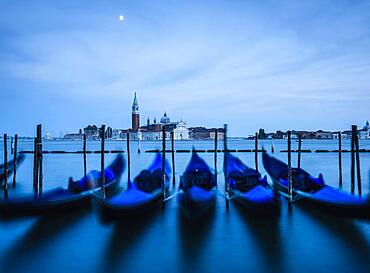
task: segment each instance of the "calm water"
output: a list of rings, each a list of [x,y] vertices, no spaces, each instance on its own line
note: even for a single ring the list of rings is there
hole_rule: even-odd
[[[281,216],[277,219],[257,219],[247,214],[232,202],[228,213],[225,208],[225,201],[219,196],[215,211],[199,222],[189,223],[182,218],[175,199],[170,200],[163,210],[140,221],[118,225],[102,225],[93,210],[74,213],[69,215],[36,219],[32,218],[9,222],[0,222],[0,272],[187,272],[313,272],[369,272],[370,264],[370,221],[345,220],[306,211],[295,205],[290,213],[284,201]],[[61,155],[44,155],[44,190],[66,185],[69,175],[79,179],[83,171],[82,155],[75,154]],[[327,183],[334,186],[338,186],[338,159],[335,153],[321,154],[311,153],[302,155],[302,166],[316,177],[321,171]],[[28,155],[18,171],[17,193],[32,191],[32,156]],[[144,152],[137,154],[137,143],[132,143],[132,177],[151,162],[153,154]],[[82,149],[82,142],[57,142],[44,142],[44,150],[63,150],[76,151]],[[369,192],[370,153],[362,153],[361,158],[361,172],[363,183],[363,191]],[[303,141],[303,149],[337,149],[337,141],[313,141]],[[177,149],[191,149],[193,145],[198,149],[213,149],[213,142],[190,142],[184,141],[175,143]],[[350,153],[344,153],[343,160],[344,190],[350,191]],[[176,174],[178,179],[189,160],[190,154],[177,153],[176,158]],[[253,149],[254,141],[230,141],[229,149]],[[88,169],[98,169],[100,165],[100,155],[88,153]],[[274,141],[275,156],[285,160],[288,154],[277,152],[286,148],[286,141]],[[239,153],[240,158],[250,166],[254,166],[254,153]],[[160,148],[161,142],[141,142],[141,150]],[[107,149],[125,149],[125,142],[111,142],[106,143]],[[202,157],[213,167],[213,153],[201,153]],[[31,142],[20,142],[20,150],[31,150],[33,146]],[[88,142],[88,149],[99,150],[100,142]],[[370,149],[370,141],[361,141],[361,148]],[[223,190],[223,174],[219,173],[219,189]],[[259,144],[269,150],[272,142],[264,141]],[[107,153],[106,165],[116,156]],[[222,169],[222,154],[218,159],[218,170]],[[127,172],[120,183],[125,186]],[[343,148],[350,148],[350,142],[345,142]],[[265,173],[260,159],[259,165],[261,172]],[[297,161],[294,153],[293,164]],[[294,141],[293,148],[297,145]]]

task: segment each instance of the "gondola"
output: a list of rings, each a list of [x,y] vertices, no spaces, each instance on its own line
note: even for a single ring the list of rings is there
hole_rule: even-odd
[[[100,188],[101,172],[96,171],[92,171],[81,179],[77,181],[73,181],[71,177],[69,180],[68,188],[59,187],[51,190],[45,191],[37,195],[31,194],[24,196],[15,197],[9,196],[9,198],[0,200],[0,217],[5,218],[13,218],[25,216],[36,216],[74,211],[80,208],[87,207],[90,205],[92,194]],[[109,193],[114,191],[118,188],[121,175],[124,169],[124,161],[123,157],[120,153],[113,162],[104,170],[105,178],[105,191]]]
[[[333,215],[346,217],[359,218],[370,218],[370,201],[368,197],[363,198],[351,195],[340,190],[332,187],[325,184],[322,174],[321,174],[316,178],[312,176],[307,172],[300,168],[292,168],[292,199],[296,202],[307,207],[327,212]],[[263,152],[263,163],[266,170],[273,180],[275,186],[285,197],[290,198],[288,194],[288,166],[279,160]]]
[[[12,175],[14,171],[14,161],[12,160],[8,162],[8,176]],[[16,156],[17,163],[17,167],[24,161],[25,157],[25,155],[24,154],[20,154]],[[0,165],[0,181],[1,183],[4,179],[4,164]],[[0,186],[3,187],[3,185]]]
[[[248,209],[249,212],[259,214],[267,214],[274,215],[279,213],[280,209],[280,199],[278,194],[270,186],[267,181],[267,176],[262,177],[260,173],[254,169],[247,167],[239,158],[228,153],[227,158],[228,181],[230,198],[234,200],[244,208]],[[224,172],[226,169],[226,165],[224,165]]]
[[[149,212],[153,209],[160,207],[163,200],[163,190],[167,190],[169,186],[169,179],[171,172],[171,168],[167,160],[165,159],[164,173],[165,177],[164,181],[163,181],[162,170],[162,162],[163,156],[159,153],[157,153],[153,162],[148,168],[140,172],[133,182],[128,181],[128,188],[120,193],[109,198],[106,198],[98,192],[94,194],[94,203],[102,220],[107,222],[117,220],[124,220]],[[163,188],[163,182],[166,183]]]
[[[215,176],[207,164],[197,153],[193,151],[191,159],[184,173],[181,177],[179,187],[180,191],[177,198],[179,204],[186,217],[191,218],[197,218],[209,210],[214,207],[216,196],[215,192],[216,186]]]

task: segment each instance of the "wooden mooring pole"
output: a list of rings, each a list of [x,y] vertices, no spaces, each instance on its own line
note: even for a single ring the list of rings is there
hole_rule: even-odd
[[[8,197],[8,185],[7,181],[8,173],[8,166],[7,149],[7,134],[4,134],[4,177],[3,181],[4,197],[6,200]]]
[[[355,141],[355,145],[356,159],[356,165],[357,179],[358,195],[361,196],[362,196],[362,192],[361,177],[360,161],[359,148],[359,139],[358,134],[356,129]]]
[[[38,178],[38,184],[39,195],[41,195],[43,187],[43,163],[42,144],[42,125],[40,124],[38,125],[37,126],[37,142],[38,140],[37,150],[38,156],[37,154],[38,162],[38,173],[39,171]]]
[[[14,141],[14,156],[13,161],[14,166],[13,171],[14,169],[13,174],[13,188],[17,187],[16,186],[16,182],[17,166],[17,148],[18,140],[18,136],[19,135],[15,134]]]
[[[127,152],[127,156],[128,172],[128,188],[131,188],[130,171],[131,173],[130,165],[131,167],[130,160],[130,135],[128,131],[126,135]]]
[[[298,169],[302,168],[301,167],[301,152],[302,142],[302,138],[300,134],[298,136]]]
[[[163,201],[162,203],[164,206],[164,202],[166,197],[166,184],[165,186],[166,181],[165,164],[165,160],[166,142],[166,133],[164,125],[162,128],[162,194],[163,192],[162,201]]]
[[[105,165],[104,167],[105,163],[105,125],[102,125],[101,128],[101,182],[101,188],[102,194],[105,198]]]
[[[272,141],[271,146],[271,153],[274,153],[274,145]]]
[[[174,133],[175,132],[171,131],[171,149],[172,165],[172,184],[174,188],[175,186],[175,181],[176,177],[175,170],[175,155],[174,138]]]
[[[292,187],[293,189],[292,180],[292,173],[291,150],[291,131],[287,131],[288,141],[288,189],[289,203],[291,203],[293,199],[292,196]]]
[[[218,144],[218,131],[219,130],[215,129],[215,137],[214,141],[215,139],[214,146],[214,166],[215,178],[215,182],[217,188],[217,176],[218,178],[217,169],[217,152],[218,146],[217,148]]]
[[[88,175],[87,174],[87,165],[86,150],[86,133],[84,133],[83,136],[83,162],[84,172],[84,176]]]
[[[339,143],[338,152],[338,156],[339,172],[339,186],[341,189],[343,185],[342,168],[342,136],[341,132],[339,132],[338,137]]]
[[[38,147],[37,143],[37,139],[35,136],[34,141],[34,156],[33,173],[33,186],[35,197],[36,198],[37,198],[38,188],[38,160],[37,155],[38,157],[37,147]]]
[[[226,208],[228,211],[229,207],[229,193],[228,169],[228,161],[227,154],[228,156],[227,139],[227,124],[224,124],[224,160],[224,164],[225,186],[225,196]]]
[[[255,136],[255,168],[258,173],[258,133],[256,133]]]
[[[351,146],[351,194],[354,194],[355,188],[355,136],[357,132],[357,127],[356,125],[352,125],[352,129]]]
[[[13,137],[11,137],[11,142],[10,146],[11,150],[11,154],[13,154],[14,150],[13,152]]]
[[[141,153],[140,142],[140,138],[138,133],[138,150],[137,151],[139,155]]]

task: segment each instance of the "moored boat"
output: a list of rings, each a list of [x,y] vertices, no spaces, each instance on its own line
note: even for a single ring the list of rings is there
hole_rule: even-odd
[[[160,207],[163,200],[164,189],[166,191],[169,186],[169,179],[171,172],[171,168],[167,160],[165,158],[164,173],[165,177],[163,180],[162,171],[162,162],[163,158],[161,154],[157,153],[155,158],[151,165],[146,169],[140,172],[140,174],[135,178],[133,182],[128,181],[128,188],[125,190],[110,198],[106,198],[98,193],[95,194],[94,199],[96,206],[101,217],[104,221],[119,220],[123,220],[135,216],[149,212],[153,209]],[[163,183],[165,183],[164,188]]]
[[[316,178],[312,176],[307,172],[300,168],[292,168],[292,198],[299,204],[322,211],[325,211],[333,215],[357,218],[370,218],[370,202],[369,197],[360,197],[349,194],[325,184],[322,174],[321,174]],[[271,177],[274,183],[274,185],[285,197],[289,198],[288,193],[288,166],[281,161],[263,152],[263,163],[266,170]]]
[[[15,197],[9,196],[9,198],[0,200],[0,216],[3,218],[13,218],[25,216],[35,216],[73,211],[83,207],[88,207],[92,198],[92,194],[100,188],[100,182],[102,175],[100,171],[91,171],[84,177],[77,181],[73,181],[71,177],[67,188],[59,187],[51,190],[45,191],[39,194],[31,194],[24,196]],[[121,175],[124,169],[124,161],[123,157],[120,153],[113,162],[104,170],[105,180],[104,188],[107,193],[113,192],[118,188]]]
[[[182,210],[187,217],[192,218],[198,217],[207,211],[214,207],[216,196],[215,192],[216,184],[214,175],[205,161],[195,152],[193,151],[191,159],[185,171],[180,180],[180,185],[179,187],[180,191],[177,198]]]
[[[270,186],[267,181],[267,176],[262,177],[260,173],[254,169],[247,167],[239,158],[229,153],[227,155],[228,182],[229,188],[229,193],[232,200],[234,200],[252,213],[263,214],[277,214],[280,210],[280,200],[279,196]]]

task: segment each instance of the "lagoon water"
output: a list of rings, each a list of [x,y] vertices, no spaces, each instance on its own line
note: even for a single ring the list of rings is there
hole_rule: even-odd
[[[93,209],[56,217],[28,218],[15,221],[0,221],[0,272],[69,272],[250,272],[370,272],[370,221],[337,219],[329,215],[307,211],[295,204],[289,213],[286,201],[282,202],[281,216],[275,219],[253,217],[231,202],[230,210],[226,212],[225,203],[220,194],[214,212],[197,222],[188,222],[182,218],[175,198],[169,201],[163,209],[146,218],[128,223],[106,225],[101,223]],[[79,178],[83,172],[82,154],[44,154],[44,190],[66,185],[69,177]],[[316,176],[321,172],[327,184],[338,187],[338,159],[336,153],[303,153],[302,158],[302,167]],[[133,177],[150,163],[154,155],[143,151],[162,147],[160,142],[141,142],[141,153],[137,154],[137,143],[132,143],[131,149],[132,159],[131,173]],[[17,178],[18,183],[15,190],[10,189],[9,196],[25,193],[32,191],[32,172],[33,156],[28,154],[25,161],[19,168]],[[77,151],[82,149],[82,143],[78,141],[44,141],[44,150],[60,150]],[[361,153],[361,170],[363,190],[366,195],[369,191],[370,153]],[[302,149],[337,149],[337,142],[333,140],[304,140]],[[176,149],[213,149],[213,141],[179,141],[175,143]],[[350,191],[350,153],[343,153],[343,190]],[[178,181],[190,158],[189,153],[176,153],[176,177]],[[254,149],[254,141],[229,141],[229,149]],[[88,170],[100,168],[100,154],[87,154]],[[278,152],[286,148],[286,141],[274,140],[275,156],[286,161],[287,154]],[[127,144],[123,141],[107,141],[106,150],[120,149],[125,150]],[[254,167],[254,153],[239,153],[240,158],[250,166]],[[32,142],[20,141],[19,150],[32,150]],[[213,167],[213,153],[201,153],[202,157]],[[100,142],[88,141],[88,150],[99,150]],[[223,191],[223,173],[218,173],[219,190]],[[370,149],[370,141],[360,141],[361,148]],[[272,141],[261,141],[260,145],[269,150]],[[218,171],[222,170],[223,156],[218,154]],[[115,154],[106,154],[106,166],[114,158]],[[121,179],[121,185],[125,188],[127,180],[127,171]],[[350,143],[346,140],[343,144],[343,149],[350,149]],[[260,156],[259,166],[261,173],[265,174]],[[297,163],[297,154],[293,154],[293,165]],[[293,149],[298,144],[293,141]]]

